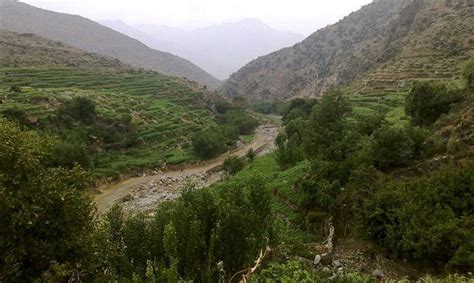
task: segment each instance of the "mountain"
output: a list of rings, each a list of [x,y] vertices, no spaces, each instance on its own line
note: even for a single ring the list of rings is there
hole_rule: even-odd
[[[449,79],[456,76],[460,65],[474,50],[474,34],[472,30],[474,23],[474,2],[467,0],[377,0],[346,17],[337,23],[317,31],[302,42],[260,58],[251,62],[230,77],[221,89],[226,96],[244,96],[251,100],[264,99],[286,99],[296,96],[319,96],[330,86],[349,87],[358,92],[369,92],[375,90],[394,90],[403,89],[412,80],[424,80]]]
[[[21,34],[4,30],[0,30],[0,67],[39,67],[43,66],[54,67],[68,67],[81,68],[125,70],[132,70],[131,66],[125,64],[117,59],[94,53],[90,53],[64,44],[61,42],[49,40],[38,36],[34,34]]]
[[[231,73],[236,71],[247,63],[256,58],[282,48],[290,46],[302,40],[303,36],[295,33],[278,31],[273,29],[257,19],[246,19],[238,22],[222,24],[188,31],[165,26],[141,25],[134,27],[129,26],[119,21],[104,21],[103,24],[111,28],[124,33],[145,43],[150,47],[173,53],[188,59],[206,70],[219,79],[227,79]]]
[[[33,33],[46,38],[63,42],[78,48],[116,58],[135,67],[149,69],[162,72],[166,74],[181,77],[186,77],[213,88],[217,87],[220,83],[219,81],[189,61],[168,53],[152,49],[138,41],[88,19],[79,16],[53,12],[41,9],[13,0],[0,0],[2,15],[0,22],[0,28],[21,33]]]

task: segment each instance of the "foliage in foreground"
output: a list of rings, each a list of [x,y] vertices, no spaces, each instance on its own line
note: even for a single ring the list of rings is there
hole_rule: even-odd
[[[67,265],[72,267],[77,264],[87,265],[89,254],[88,241],[92,224],[92,208],[89,198],[84,192],[87,182],[87,175],[78,167],[67,169],[56,167],[57,161],[56,150],[58,146],[58,141],[42,138],[35,133],[21,131],[12,123],[0,118],[0,217],[2,221],[0,232],[0,281],[28,281],[39,276],[45,271],[57,265]]]
[[[131,279],[137,276],[142,279],[148,278],[160,282],[174,282],[179,279],[209,282],[215,281],[219,278],[230,278],[233,274],[249,265],[262,248],[273,239],[269,194],[263,183],[256,178],[247,183],[229,184],[222,187],[213,195],[208,189],[197,191],[190,189],[184,191],[182,196],[179,200],[160,205],[151,220],[139,215],[125,218],[117,206],[108,213],[102,232],[104,241],[104,256],[111,278]]]

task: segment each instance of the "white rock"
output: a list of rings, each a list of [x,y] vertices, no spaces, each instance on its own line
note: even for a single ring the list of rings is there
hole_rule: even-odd
[[[314,265],[318,265],[321,261],[321,259],[322,259],[320,255],[316,255],[313,262]]]

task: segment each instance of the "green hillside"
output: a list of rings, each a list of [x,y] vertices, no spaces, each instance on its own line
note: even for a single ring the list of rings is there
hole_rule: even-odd
[[[25,127],[38,130],[58,136],[62,139],[77,139],[76,133],[87,147],[87,151],[92,152],[91,165],[97,175],[114,175],[125,171],[129,172],[140,168],[159,167],[166,164],[176,164],[197,159],[192,153],[191,138],[196,132],[215,122],[212,107],[212,95],[197,84],[186,80],[167,76],[151,71],[139,71],[112,58],[84,51],[30,34],[20,34],[4,31],[0,31],[1,52],[0,61],[0,114],[18,122]],[[58,117],[58,109],[79,97],[90,99],[95,105],[97,120],[94,124],[82,124],[77,122],[63,124]]]
[[[123,115],[130,115],[136,128],[140,146],[120,151],[98,152],[96,167],[98,173],[107,174],[128,169],[168,163],[176,164],[193,158],[190,148],[189,139],[194,132],[213,122],[211,111],[206,109],[207,103],[203,92],[195,89],[180,80],[153,73],[129,72],[119,73],[95,71],[88,69],[50,68],[2,68],[0,72],[0,83],[2,87],[0,95],[6,98],[0,106],[0,112],[9,109],[16,109],[27,112],[33,124],[41,124],[41,120],[47,120],[49,115],[53,114],[58,105],[76,96],[87,97],[96,102],[98,113],[108,118],[117,119]],[[17,93],[8,92],[9,88],[14,85],[20,87],[21,91]]]

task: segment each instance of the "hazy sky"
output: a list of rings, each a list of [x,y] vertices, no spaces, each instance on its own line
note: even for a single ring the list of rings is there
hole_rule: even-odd
[[[59,0],[22,0],[35,6],[56,11],[77,14],[96,20],[113,20],[120,19],[130,24],[156,24],[191,29],[219,23],[236,21],[246,18],[258,18],[273,27],[282,30],[288,30],[308,35],[320,28],[333,23],[364,5],[373,1],[371,0],[131,0],[73,0],[69,1]]]

